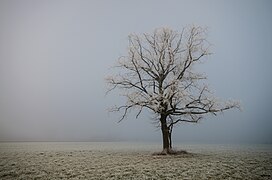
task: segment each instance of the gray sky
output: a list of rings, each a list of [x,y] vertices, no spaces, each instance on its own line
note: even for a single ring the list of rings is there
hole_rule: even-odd
[[[272,143],[272,117],[271,113],[272,101],[272,58],[272,4],[270,0],[240,1],[233,0],[185,1],[135,1],[102,1],[72,0],[43,1],[17,0],[12,1],[0,0],[0,139],[36,138],[41,139],[114,139],[148,141],[160,141],[161,137],[160,131],[154,127],[150,118],[151,114],[145,113],[136,120],[132,115],[121,123],[117,123],[120,114],[107,114],[107,108],[114,104],[120,104],[125,101],[118,96],[118,91],[105,97],[106,87],[104,79],[110,72],[109,68],[115,63],[118,57],[126,53],[127,44],[127,36],[131,33],[151,32],[156,28],[165,26],[177,30],[192,24],[204,26],[209,28],[208,40],[213,44],[212,49],[213,55],[198,68],[208,76],[208,82],[217,97],[240,100],[243,108],[242,112],[232,110],[216,117],[208,117],[196,125],[183,124],[174,130],[174,142],[187,142],[230,143]]]

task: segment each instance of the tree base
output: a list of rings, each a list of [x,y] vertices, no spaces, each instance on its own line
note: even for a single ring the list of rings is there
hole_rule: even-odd
[[[157,153],[153,153],[153,155],[181,155],[188,154],[188,152],[184,150],[180,150],[176,151],[178,150],[169,149],[165,149],[161,152]]]

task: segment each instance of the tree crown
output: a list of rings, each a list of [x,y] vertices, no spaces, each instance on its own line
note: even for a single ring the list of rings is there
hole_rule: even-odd
[[[134,108],[138,108],[137,118],[144,108],[148,109],[156,114],[165,115],[168,119],[169,126],[172,126],[178,122],[198,122],[206,114],[211,114],[215,115],[219,112],[232,108],[239,108],[239,103],[235,101],[222,102],[215,98],[208,88],[204,81],[206,77],[199,73],[195,72],[194,68],[195,64],[202,61],[206,56],[210,55],[209,49],[210,45],[206,39],[206,30],[201,27],[192,26],[192,27],[183,28],[181,32],[175,31],[168,28],[161,28],[157,29],[151,34],[145,34],[139,35],[133,34],[129,36],[128,54],[119,58],[117,67],[122,70],[118,75],[109,77],[108,76],[107,81],[110,86],[110,90],[117,88],[122,89],[127,100],[126,104],[118,107],[113,108],[113,111],[124,111],[121,120],[126,116],[129,109]]]

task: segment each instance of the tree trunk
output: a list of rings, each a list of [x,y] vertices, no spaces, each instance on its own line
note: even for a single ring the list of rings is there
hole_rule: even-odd
[[[163,153],[167,154],[170,153],[171,150],[169,138],[169,129],[167,125],[166,119],[167,117],[163,114],[162,113],[160,118],[161,126],[162,133],[163,143]]]
[[[169,144],[171,150],[172,148],[172,133],[173,132],[169,131]]]

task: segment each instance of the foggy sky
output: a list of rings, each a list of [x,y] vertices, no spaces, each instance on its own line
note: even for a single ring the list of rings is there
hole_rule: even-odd
[[[233,0],[187,1],[160,1],[156,0],[144,1],[106,1],[68,0],[46,1],[16,0],[12,1],[0,0],[0,140],[13,139],[30,139],[34,137],[39,140],[72,140],[76,139],[87,140],[119,140],[160,141],[161,137],[160,131],[154,127],[151,120],[152,114],[145,112],[138,119],[134,118],[133,113],[121,123],[117,123],[120,114],[107,114],[107,109],[115,104],[122,104],[125,100],[119,96],[119,92],[115,92],[105,96],[106,90],[105,77],[111,73],[110,67],[114,65],[119,56],[126,54],[128,42],[127,36],[132,33],[148,33],[159,27],[167,27],[180,31],[184,26],[193,24],[208,27],[208,39],[212,44],[213,55],[197,68],[208,76],[207,82],[216,96],[225,99],[236,99],[241,101],[243,111],[231,110],[215,117],[209,116],[198,124],[193,125],[183,124],[173,130],[174,142],[243,143],[272,143],[272,117],[271,113],[272,101],[272,33],[272,3],[268,0],[252,1],[248,0],[240,1]]]

